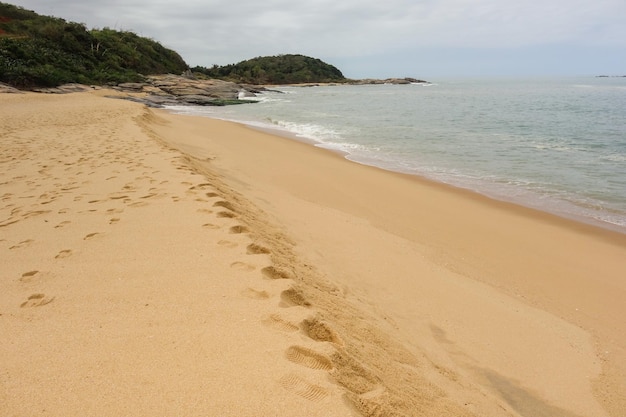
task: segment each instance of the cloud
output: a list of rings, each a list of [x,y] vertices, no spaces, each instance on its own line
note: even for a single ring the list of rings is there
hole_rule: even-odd
[[[91,0],[14,0],[15,4],[38,12],[84,23],[89,27],[108,27],[131,31],[157,40],[166,46],[175,49],[192,65],[228,64],[257,56],[287,53],[302,53],[331,61],[391,55],[396,52],[415,53],[431,48],[497,50],[551,45],[612,46],[623,51],[626,46],[626,26],[622,21],[626,13],[626,2],[619,0],[449,0],[313,0],[304,1],[286,0],[188,0],[181,2],[158,0],[110,0],[106,2]]]

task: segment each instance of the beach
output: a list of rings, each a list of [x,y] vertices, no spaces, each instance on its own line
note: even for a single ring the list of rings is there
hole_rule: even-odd
[[[182,116],[107,97],[111,90],[62,95],[0,94],[0,264],[0,413],[12,416],[144,415],[301,416],[622,416],[626,407],[626,279],[626,236],[422,179],[349,162],[340,155],[298,141],[233,123],[200,117]]]

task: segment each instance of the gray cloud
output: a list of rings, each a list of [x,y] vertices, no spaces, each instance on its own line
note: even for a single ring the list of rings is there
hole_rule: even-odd
[[[385,2],[368,0],[264,0],[188,0],[184,2],[157,0],[110,0],[106,2],[90,0],[14,0],[12,3],[37,12],[84,23],[89,27],[107,27],[133,31],[143,36],[150,37],[179,52],[190,65],[228,64],[257,56],[287,53],[300,53],[321,58],[331,63],[340,62],[348,67],[339,67],[350,76],[379,76],[367,73],[385,71],[390,75],[408,71],[419,72],[420,59],[435,59],[446,51],[457,51],[459,59],[455,66],[461,74],[464,68],[478,68],[487,75],[495,70],[498,54],[517,49],[523,50],[532,60],[532,48],[537,48],[535,72],[541,72],[541,61],[547,46],[562,51],[578,46],[580,52],[597,48],[626,56],[626,27],[621,20],[626,14],[626,2],[619,0],[477,0],[389,0]],[[563,71],[569,73],[575,72],[576,58],[572,55]],[[490,50],[493,55],[481,66],[471,58],[485,55]],[[447,73],[455,59],[449,58],[440,72]],[[436,72],[436,65],[429,61],[429,66]],[[516,54],[505,54],[513,59]]]

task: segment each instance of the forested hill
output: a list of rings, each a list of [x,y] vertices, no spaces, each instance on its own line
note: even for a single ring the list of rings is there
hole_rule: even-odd
[[[339,69],[318,59],[300,55],[288,54],[284,55],[260,57],[225,66],[215,66],[211,68],[195,67],[191,70],[196,73],[201,73],[211,77],[239,83],[244,83],[260,85],[267,84],[288,84],[334,82],[343,82],[347,81]]]
[[[65,83],[103,84],[136,81],[142,80],[142,75],[173,73],[180,74],[189,67],[178,53],[164,47],[159,43],[127,31],[117,31],[108,28],[89,30],[82,24],[66,21],[60,18],[43,16],[16,6],[0,2],[0,81],[21,88],[40,86],[55,86]]]
[[[67,83],[95,84],[100,85],[142,81],[144,76],[158,74],[181,74],[187,70],[188,66],[179,54],[151,39],[139,36],[132,32],[112,30],[108,28],[88,30],[82,23],[68,22],[61,18],[40,15],[20,7],[0,2],[0,82],[24,89],[39,87],[52,87]],[[302,55],[279,55],[267,57],[258,57],[231,65],[193,68],[193,72],[207,77],[248,84],[284,84],[338,82],[347,82],[339,69],[320,60]]]

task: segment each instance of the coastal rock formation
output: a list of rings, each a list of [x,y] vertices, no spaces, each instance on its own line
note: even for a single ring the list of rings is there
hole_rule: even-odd
[[[110,88],[126,94],[115,98],[121,98],[142,103],[151,107],[162,107],[168,105],[220,105],[246,103],[251,101],[244,99],[253,97],[264,88],[255,88],[234,83],[215,79],[196,79],[186,74],[180,76],[171,74],[147,76],[144,82],[121,83]],[[88,91],[102,87],[71,83],[49,88],[37,88],[32,91],[43,93],[61,94]],[[18,92],[20,91],[4,84],[0,84],[0,92]]]
[[[270,90],[262,86],[253,86],[215,79],[198,79],[188,72],[181,75],[168,74],[147,76],[143,82],[135,82],[121,83],[110,88],[124,94],[115,97],[142,103],[150,107],[159,107],[177,105],[217,106],[255,102],[253,98],[259,93]],[[61,94],[88,91],[103,87],[72,83],[50,88],[39,88],[32,90],[41,93]],[[426,81],[408,77],[406,78],[369,79],[352,80],[347,83],[351,85],[391,84],[408,84],[429,83]],[[346,83],[308,83],[295,86],[308,87],[323,85],[342,85]],[[5,84],[0,84],[0,92],[20,92]]]
[[[127,98],[134,101],[138,101],[153,107],[160,107],[166,105],[219,105],[243,103],[248,101],[240,99],[247,97],[254,97],[254,93],[260,90],[230,82],[216,79],[197,79],[185,73],[181,76],[171,74],[155,75],[146,77],[146,82],[140,83],[122,83],[113,88],[123,92],[132,93]]]

